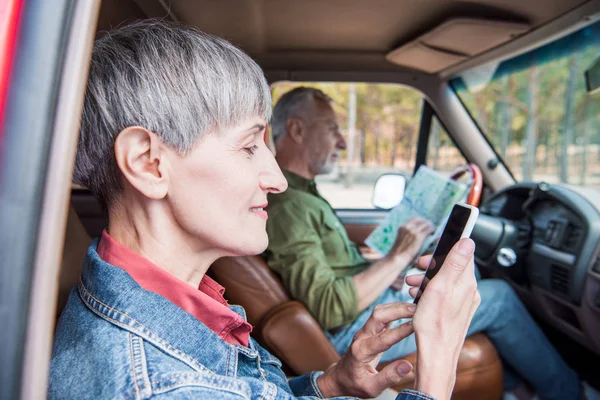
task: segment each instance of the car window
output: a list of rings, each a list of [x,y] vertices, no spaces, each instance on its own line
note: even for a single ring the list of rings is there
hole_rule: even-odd
[[[584,71],[590,67],[600,55],[600,21],[529,52],[499,63],[494,63],[468,70],[450,82],[474,119],[518,180],[545,181],[551,183],[566,183],[600,188],[600,95],[587,93],[585,84]]]
[[[467,161],[447,132],[437,117],[433,115],[427,147],[427,154],[426,163],[428,167],[435,169],[446,175],[450,175],[457,167],[466,163]]]
[[[336,209],[374,209],[371,201],[373,186],[380,174],[391,172],[401,173],[411,176],[414,170],[423,99],[422,93],[409,87],[393,84],[310,82],[279,82],[272,85],[273,105],[286,92],[300,86],[316,87],[322,90],[332,98],[340,127],[348,146],[347,150],[342,153],[341,159],[332,173],[318,176],[316,180],[320,192]],[[355,101],[350,101],[353,96]]]

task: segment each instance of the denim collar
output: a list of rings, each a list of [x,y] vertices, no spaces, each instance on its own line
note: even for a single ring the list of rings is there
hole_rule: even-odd
[[[125,271],[102,260],[97,252],[98,239],[95,239],[88,249],[80,282],[77,287],[78,292],[85,305],[94,313],[105,320],[137,335],[198,370],[207,369],[204,365],[209,351],[211,371],[224,374],[232,360],[232,353],[241,353],[251,358],[257,357],[258,353],[252,340],[249,348],[225,342],[216,334],[194,317],[158,294],[144,290]],[[238,306],[231,306],[232,309],[246,319],[244,309]]]

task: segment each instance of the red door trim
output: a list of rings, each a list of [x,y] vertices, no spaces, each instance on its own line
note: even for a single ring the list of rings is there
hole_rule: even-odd
[[[0,0],[0,140],[2,137],[2,125],[6,99],[9,85],[13,61],[16,51],[16,46],[17,32],[24,0]]]

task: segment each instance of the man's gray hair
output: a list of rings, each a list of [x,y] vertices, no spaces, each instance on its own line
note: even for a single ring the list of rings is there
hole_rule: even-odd
[[[184,155],[207,133],[217,133],[254,116],[262,116],[268,121],[271,115],[271,94],[263,72],[249,56],[225,40],[199,31],[191,27],[158,20],[144,20],[110,31],[95,41],[86,91],[74,175],[74,182],[90,189],[105,208],[109,207],[122,189],[120,172],[115,159],[114,144],[119,132],[128,127],[139,126],[157,134],[167,146]]]
[[[289,118],[309,118],[309,113],[314,112],[314,101],[318,99],[331,103],[333,99],[319,89],[308,87],[299,87],[285,93],[277,102],[273,110],[273,115],[271,123],[272,136],[275,142],[286,133],[286,123]]]

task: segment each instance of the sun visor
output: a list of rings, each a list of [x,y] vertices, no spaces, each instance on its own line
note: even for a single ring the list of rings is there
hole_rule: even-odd
[[[522,23],[466,18],[458,18],[449,20],[411,42],[403,45],[388,53],[385,58],[390,62],[398,65],[431,73],[435,73],[504,43],[525,32],[529,29],[529,25]]]

